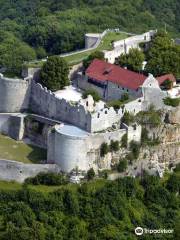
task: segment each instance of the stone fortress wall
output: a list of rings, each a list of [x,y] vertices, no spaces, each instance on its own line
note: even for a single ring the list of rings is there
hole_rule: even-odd
[[[143,42],[146,43],[146,42],[150,42],[152,38],[156,32],[156,30],[150,30],[150,31],[139,35],[135,35],[122,40],[116,41],[113,44],[113,50],[109,51],[105,50],[104,52],[104,56],[110,63],[114,63],[116,58],[117,58],[122,54],[127,54],[131,48],[139,48],[139,44]]]
[[[102,161],[104,157],[100,157],[100,148],[103,142],[104,143],[110,144],[111,140],[120,142],[123,136],[127,133],[128,143],[134,140],[140,143],[141,135],[141,126],[137,126],[129,127],[124,125],[122,129],[118,129],[114,130],[97,133],[88,133],[77,128],[71,125],[60,125],[56,125],[55,130],[50,132],[48,138],[48,157],[47,159],[48,163],[54,163],[60,166],[64,172],[69,172],[78,167],[78,169],[86,171],[93,167],[96,171],[102,168],[97,164],[100,158]],[[110,164],[112,160],[110,157],[106,165],[107,168],[110,168]]]
[[[0,112],[9,113],[19,112],[22,111],[27,110],[29,106],[30,90],[30,81],[26,79],[23,80],[19,79],[12,79],[3,77],[2,73],[1,75],[0,73]]]
[[[76,104],[69,102],[64,99],[60,99],[55,96],[55,94],[45,88],[41,85],[32,81],[32,87],[30,105],[31,110],[36,113],[44,116],[74,125],[89,132],[96,132],[104,130],[112,126],[113,123],[120,121],[120,115],[112,108],[108,108],[104,107],[104,108],[97,111],[89,111],[89,109],[93,109],[94,101],[93,102],[89,99],[85,100],[85,106],[80,102]]]

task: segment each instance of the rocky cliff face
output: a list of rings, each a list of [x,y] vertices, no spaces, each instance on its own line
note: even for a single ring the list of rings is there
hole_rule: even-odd
[[[180,106],[179,106],[175,108],[174,107],[170,108],[167,112],[166,110],[165,116],[165,119],[163,120],[167,123],[172,124],[179,124],[180,122]]]
[[[151,139],[158,139],[160,143],[154,146],[148,146],[141,147],[139,156],[137,160],[134,160],[132,165],[127,170],[130,175],[138,175],[144,169],[154,172],[158,170],[163,172],[171,164],[175,165],[180,161],[180,107],[176,108],[169,108],[163,115],[162,120],[162,124],[157,127],[147,126],[148,134]],[[104,168],[109,168],[119,162],[119,159],[124,157],[129,153],[128,149],[120,149],[120,151],[113,153],[109,153],[103,158],[101,158],[97,161],[99,168],[103,169]]]

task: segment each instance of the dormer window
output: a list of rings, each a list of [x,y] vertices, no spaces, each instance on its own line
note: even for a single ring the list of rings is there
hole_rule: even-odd
[[[112,70],[111,68],[107,68],[105,69],[103,74],[105,75],[110,73]]]

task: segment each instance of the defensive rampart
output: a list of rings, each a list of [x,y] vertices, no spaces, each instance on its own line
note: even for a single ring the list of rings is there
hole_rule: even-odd
[[[30,106],[31,110],[36,113],[44,116],[64,122],[74,125],[89,132],[96,132],[104,130],[109,127],[111,127],[113,123],[120,121],[120,116],[113,108],[107,109],[109,108],[104,108],[101,110],[94,112],[87,111],[91,105],[95,105],[88,99],[86,100],[85,107],[83,104],[79,103],[68,102],[64,99],[60,99],[55,96],[55,94],[38,84],[32,81],[32,86]]]

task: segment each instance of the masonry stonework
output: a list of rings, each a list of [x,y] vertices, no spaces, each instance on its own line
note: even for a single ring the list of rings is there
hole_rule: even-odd
[[[12,79],[3,77],[2,73],[1,75],[0,73],[0,112],[9,113],[13,113],[27,110],[29,108],[30,90],[30,81],[25,79],[24,80],[18,79]]]

